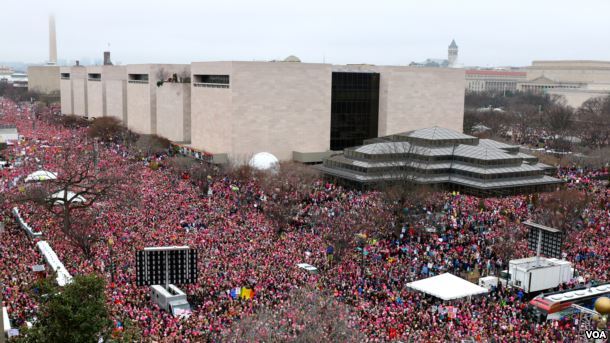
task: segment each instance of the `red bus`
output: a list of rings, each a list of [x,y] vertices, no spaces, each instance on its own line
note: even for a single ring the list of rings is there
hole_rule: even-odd
[[[536,316],[540,321],[551,320],[559,320],[571,314],[579,311],[571,307],[573,303],[587,308],[592,309],[595,302],[600,296],[610,296],[610,283],[590,287],[588,288],[584,287],[546,294],[542,293],[531,300],[530,304],[533,309]]]

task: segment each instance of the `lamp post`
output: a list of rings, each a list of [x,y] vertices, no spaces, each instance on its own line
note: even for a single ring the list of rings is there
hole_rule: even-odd
[[[108,239],[108,243],[110,258],[110,264],[111,280],[113,284],[115,281],[115,268],[113,256],[113,249],[114,241],[111,236],[111,238]]]
[[[361,259],[360,263],[361,277],[361,284],[362,288],[364,288],[365,278],[364,261],[366,244],[366,235],[364,234],[359,234],[357,235],[358,241],[358,246],[361,251]]]
[[[610,319],[610,298],[606,297],[599,297],[594,304],[595,311],[599,314],[594,316],[593,320],[596,324],[596,328],[599,330],[608,330],[608,322]]]

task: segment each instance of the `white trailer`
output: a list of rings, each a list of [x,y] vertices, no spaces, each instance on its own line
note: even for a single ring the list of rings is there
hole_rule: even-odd
[[[159,306],[160,308],[169,312],[176,317],[188,317],[191,313],[190,305],[187,300],[186,294],[174,285],[170,284],[167,289],[160,285],[151,285],[151,300]]]
[[[532,257],[516,260],[511,260],[509,263],[510,285],[521,289],[527,293],[542,291],[554,288],[563,283],[569,282],[573,277],[573,270],[570,262],[554,259]]]

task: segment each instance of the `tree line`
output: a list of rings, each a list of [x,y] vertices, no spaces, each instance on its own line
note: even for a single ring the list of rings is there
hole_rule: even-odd
[[[493,92],[467,92],[465,98],[464,132],[483,136],[509,140],[514,143],[546,148],[561,151],[572,151],[590,153],[595,150],[606,149],[610,144],[610,96],[592,98],[586,101],[578,108],[567,106],[564,98],[559,96],[526,92],[497,93]]]

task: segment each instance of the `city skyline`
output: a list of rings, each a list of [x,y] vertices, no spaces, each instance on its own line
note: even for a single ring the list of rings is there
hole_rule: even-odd
[[[3,32],[10,32],[11,28],[20,27],[16,34],[5,36],[0,61],[39,63],[48,60],[48,15],[55,14],[57,24],[58,58],[67,62],[87,58],[92,63],[100,59],[102,51],[111,50],[114,60],[124,63],[187,63],[192,61],[239,60],[244,61],[282,59],[289,55],[297,55],[303,62],[344,64],[365,63],[384,65],[404,65],[429,58],[447,58],[447,47],[453,38],[460,47],[459,63],[466,66],[528,66],[532,60],[558,59],[610,60],[610,46],[602,44],[594,45],[591,41],[603,42],[610,25],[603,17],[610,9],[610,3],[594,0],[575,3],[564,1],[513,1],[510,7],[501,6],[499,1],[471,1],[466,5],[444,0],[431,3],[409,1],[405,3],[387,2],[376,3],[340,1],[322,4],[319,0],[299,4],[298,8],[289,2],[270,1],[254,4],[243,1],[215,3],[180,0],[170,3],[109,0],[99,4],[83,5],[76,1],[60,0],[48,4],[38,0],[28,0],[3,4],[4,17],[0,25]]]

